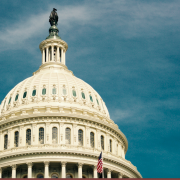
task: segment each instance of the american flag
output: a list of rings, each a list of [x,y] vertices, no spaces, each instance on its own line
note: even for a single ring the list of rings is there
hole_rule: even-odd
[[[97,171],[98,173],[102,173],[103,171],[103,162],[102,157],[102,153],[101,151],[99,158],[98,158]]]

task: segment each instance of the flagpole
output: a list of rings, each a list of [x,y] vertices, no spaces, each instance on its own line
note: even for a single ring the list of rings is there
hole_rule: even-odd
[[[104,178],[104,167],[103,170],[102,178]],[[103,162],[103,151],[102,153],[102,164]]]

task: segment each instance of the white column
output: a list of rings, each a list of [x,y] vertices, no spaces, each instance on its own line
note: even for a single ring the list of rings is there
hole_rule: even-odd
[[[45,60],[45,49],[43,49],[42,52],[42,64],[44,64]]]
[[[4,143],[3,139],[4,141],[2,131],[0,131],[0,143],[1,141],[0,146],[0,150],[3,150]]]
[[[94,177],[92,178],[97,178],[97,165],[94,165]]]
[[[62,170],[61,169],[62,174],[62,178],[66,178],[66,162],[61,162]]]
[[[66,65],[65,53],[65,50],[64,53],[64,65]]]
[[[11,148],[11,142],[15,139],[11,139],[11,135],[12,129],[9,129],[8,132],[8,140],[7,149]]]
[[[46,62],[49,62],[49,58],[47,57],[49,57],[48,52],[49,54],[48,50],[49,50],[47,46],[46,49]]]
[[[57,47],[57,62],[60,62],[59,49],[59,47]]]
[[[16,165],[12,165],[12,178],[16,178]]]
[[[63,50],[61,46],[61,63],[63,63]]]
[[[78,178],[82,178],[82,168],[83,164],[82,163],[78,163]]]
[[[33,166],[32,162],[28,162],[30,163],[27,163],[28,169],[28,178],[32,178],[32,164]]]
[[[118,174],[118,178],[122,178],[122,173],[119,172]]]
[[[111,178],[111,171],[112,170],[108,169],[107,176],[107,178]]]
[[[125,158],[125,147],[123,145],[122,150],[122,157]]]
[[[51,49],[52,53],[51,54],[51,58],[53,62],[54,60],[54,46],[52,46]]]
[[[0,178],[2,178],[2,168],[0,166]]]
[[[44,161],[45,171],[44,169],[45,173],[45,178],[49,178],[49,162],[47,160],[45,163]]]

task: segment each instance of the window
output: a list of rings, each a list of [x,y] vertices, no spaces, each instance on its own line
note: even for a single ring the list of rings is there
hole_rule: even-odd
[[[66,144],[71,144],[71,129],[70,128],[66,128],[65,133],[65,138]]]
[[[84,92],[81,92],[82,98],[85,99],[85,96]]]
[[[81,130],[78,130],[78,141],[80,146],[83,146],[83,130],[79,129]]]
[[[56,94],[56,89],[55,86],[52,90],[52,94]]]
[[[26,143],[27,145],[31,145],[31,129],[27,129],[26,132]]]
[[[55,173],[54,172],[51,176],[51,178],[58,178],[58,175]]]
[[[42,95],[45,95],[46,93],[46,88],[43,88],[42,91]]]
[[[57,143],[57,127],[53,127],[52,130],[52,143],[55,144]]]
[[[4,149],[7,149],[8,141],[8,137],[7,133],[4,137]]]
[[[44,178],[44,175],[43,174],[39,174],[38,173],[37,178]]]
[[[19,94],[17,94],[15,98],[15,101],[19,100],[18,99]]]
[[[76,96],[76,92],[73,88],[72,93],[75,98]]]
[[[32,92],[32,96],[35,96],[36,94],[36,90],[35,88]]]
[[[68,174],[67,173],[66,178],[72,178],[74,177],[70,174]]]
[[[112,151],[112,140],[110,138],[109,143],[109,145],[110,149],[109,149],[111,153]]]
[[[104,136],[101,135],[101,147],[104,151]]]
[[[65,86],[63,89],[63,95],[66,95],[67,93]]]
[[[19,141],[19,132],[17,131],[15,132],[14,141],[14,146],[17,147],[18,147]]]
[[[40,144],[44,144],[44,128],[40,127],[42,128],[39,128],[39,142]]]
[[[99,102],[97,98],[96,100],[98,105],[99,105]]]
[[[92,131],[90,134],[90,144],[93,149],[94,147],[94,133]]]
[[[25,91],[23,95],[23,98],[26,98],[27,95],[27,91]]]
[[[118,154],[118,145],[117,143],[116,154],[117,156]]]
[[[11,102],[11,96],[8,103],[9,105]]]
[[[89,95],[91,101],[93,102],[93,99],[91,95]]]

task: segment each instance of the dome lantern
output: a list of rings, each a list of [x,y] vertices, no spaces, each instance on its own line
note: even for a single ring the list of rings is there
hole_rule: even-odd
[[[54,64],[62,66],[66,64],[65,59],[65,54],[68,48],[68,47],[67,43],[60,38],[58,34],[59,31],[56,25],[57,25],[58,20],[58,16],[55,8],[53,8],[53,10],[50,15],[49,20],[51,26],[49,29],[49,36],[45,39],[47,40],[42,41],[39,46],[40,49],[42,54],[42,65],[49,65],[51,64],[56,65]]]

